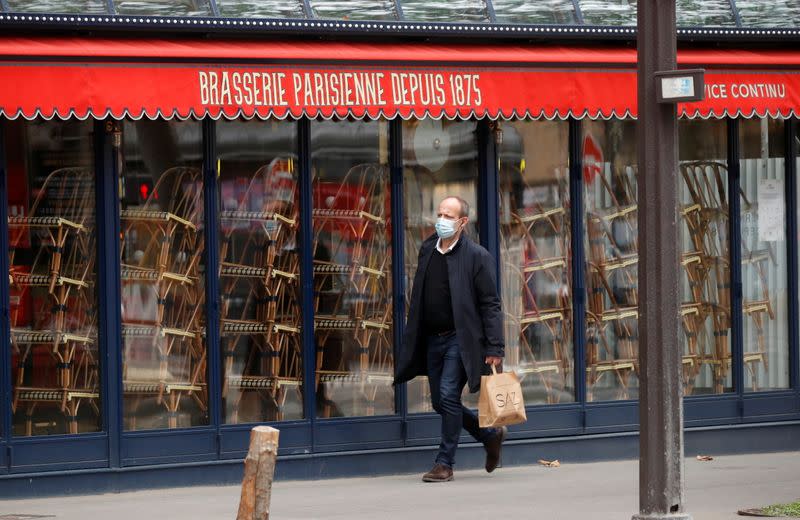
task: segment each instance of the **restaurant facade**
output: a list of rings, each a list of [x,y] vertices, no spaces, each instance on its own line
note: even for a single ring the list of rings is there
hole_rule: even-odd
[[[506,368],[521,378],[529,421],[511,428],[506,465],[551,458],[582,460],[636,456],[638,416],[636,77],[635,29],[622,22],[604,25],[583,2],[567,2],[549,25],[502,18],[506,4],[498,0],[447,18],[414,19],[416,2],[394,2],[390,14],[334,15],[320,2],[302,2],[299,13],[225,14],[220,0],[186,13],[125,13],[126,1],[87,3],[72,14],[31,10],[0,0],[0,248],[0,306],[0,495],[113,490],[180,483],[237,481],[252,426],[265,423],[280,429],[279,479],[422,471],[438,443],[439,424],[423,377],[395,388],[392,375],[420,244],[432,231],[439,200],[457,194],[470,204],[469,234],[497,259],[496,276],[505,318]],[[678,66],[705,69],[705,100],[678,105],[680,266],[682,377],[687,450],[717,453],[795,449],[800,445],[798,258],[798,111],[800,107],[800,55],[785,44],[800,40],[800,13],[784,28],[747,27],[747,2],[735,13],[679,30]],[[465,467],[480,459],[481,447],[467,444],[459,453]]]

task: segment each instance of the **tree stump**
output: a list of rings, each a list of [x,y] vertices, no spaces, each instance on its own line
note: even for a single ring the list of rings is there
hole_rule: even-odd
[[[267,520],[269,516],[271,491],[278,448],[279,430],[265,426],[256,426],[251,431],[249,450],[244,462],[245,468],[237,520]]]

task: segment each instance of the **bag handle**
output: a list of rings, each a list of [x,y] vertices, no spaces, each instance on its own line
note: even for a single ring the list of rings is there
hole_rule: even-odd
[[[493,375],[497,375],[499,373],[497,373],[495,364],[492,364],[491,366],[493,374]]]

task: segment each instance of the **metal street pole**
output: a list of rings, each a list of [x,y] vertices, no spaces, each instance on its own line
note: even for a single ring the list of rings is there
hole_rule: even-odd
[[[676,0],[638,0],[638,117],[637,124],[638,156],[639,317],[639,411],[640,417],[639,514],[633,516],[633,520],[678,519],[692,519],[683,509],[683,458],[682,361],[679,338],[679,239],[677,221],[677,113],[675,103],[659,103],[655,72],[676,70]]]

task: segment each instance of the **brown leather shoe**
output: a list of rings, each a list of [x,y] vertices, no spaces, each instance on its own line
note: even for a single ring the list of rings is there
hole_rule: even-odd
[[[422,480],[425,482],[445,482],[453,480],[453,469],[442,464],[436,463],[431,470],[423,475]]]
[[[485,442],[484,446],[486,453],[485,470],[490,473],[494,471],[498,465],[500,461],[502,449],[502,444],[507,434],[507,429],[504,425],[492,438]]]

